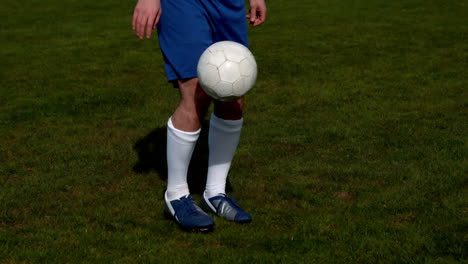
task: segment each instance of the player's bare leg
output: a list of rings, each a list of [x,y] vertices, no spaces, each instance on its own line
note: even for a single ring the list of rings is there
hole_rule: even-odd
[[[199,85],[198,79],[193,78],[186,80],[178,80],[179,84],[181,100],[173,115],[168,121],[168,144],[167,148],[168,168],[168,182],[167,195],[169,200],[177,199],[189,193],[187,181],[187,172],[190,160],[197,140],[200,132],[200,125],[211,102],[211,98],[205,94]]]
[[[202,91],[198,83],[197,79],[181,80],[179,82],[181,101],[173,115],[168,121],[167,128],[167,153],[168,175],[168,182],[167,189],[165,193],[166,208],[168,213],[184,228],[194,231],[208,231],[212,229],[214,225],[213,219],[200,209],[191,198],[187,182],[187,173],[191,157],[196,143],[200,133],[200,125],[211,102],[211,98]]]

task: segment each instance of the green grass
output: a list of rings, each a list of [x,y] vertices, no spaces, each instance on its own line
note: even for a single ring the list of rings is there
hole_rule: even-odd
[[[243,135],[229,179],[234,194],[255,219],[250,225],[238,225],[216,219],[216,231],[208,235],[184,233],[162,215],[165,184],[163,152],[165,124],[178,101],[178,92],[166,83],[156,39],[141,42],[135,38],[130,25],[134,1],[30,0],[21,2],[8,0],[0,4],[2,23],[0,32],[0,263],[108,263],[154,262],[159,263],[325,263],[467,263],[467,231],[468,31],[468,5],[465,1],[419,0],[398,1],[362,0],[267,1],[269,10],[267,24],[250,30],[251,49],[259,66],[258,84],[247,97]],[[194,189],[199,190],[203,166],[194,166],[191,181]],[[198,164],[206,162],[206,138],[201,137]]]

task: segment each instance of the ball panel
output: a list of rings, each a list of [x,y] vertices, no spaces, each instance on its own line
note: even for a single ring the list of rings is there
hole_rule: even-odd
[[[213,51],[215,52],[211,52],[211,54],[209,58],[209,64],[211,64],[217,67],[221,66],[226,60],[226,58],[223,51]]]
[[[245,58],[245,59],[240,62],[239,66],[240,70],[240,74],[243,76],[248,76],[252,75],[253,68],[249,60]]]
[[[233,87],[233,94],[236,96],[240,97],[244,95],[248,90],[247,88],[248,88],[245,84],[245,77],[240,77],[239,79],[234,82]]]
[[[246,49],[242,46],[236,45],[229,45],[224,51],[227,60],[239,63],[240,62],[245,58],[243,51],[243,49]]]
[[[218,83],[220,79],[217,67],[214,66],[209,64],[206,64],[206,65],[199,67],[198,74],[199,80],[201,85],[207,87],[212,87],[217,83]]]
[[[224,81],[220,81],[214,88],[215,91],[218,97],[221,99],[232,96],[233,94],[233,85],[230,83]]]
[[[226,82],[233,83],[240,77],[240,71],[239,66],[237,63],[229,61],[224,62],[219,68],[219,72],[220,78],[221,80]]]

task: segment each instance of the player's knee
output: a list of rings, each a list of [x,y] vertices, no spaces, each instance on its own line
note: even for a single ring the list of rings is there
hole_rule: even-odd
[[[236,120],[241,119],[243,115],[243,110],[244,100],[243,98],[232,101],[226,102],[216,101],[214,106],[214,111],[216,116],[223,119],[228,120]]]
[[[195,97],[195,102],[197,110],[197,111],[200,115],[204,115],[207,111],[211,103],[212,99],[209,95],[207,95],[200,87],[200,90],[197,90]]]

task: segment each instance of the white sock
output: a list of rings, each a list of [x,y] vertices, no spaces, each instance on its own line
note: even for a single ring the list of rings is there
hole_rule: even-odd
[[[219,194],[225,194],[225,189],[228,172],[234,155],[237,148],[241,132],[243,122],[242,118],[238,120],[226,120],[219,118],[212,114],[211,116],[208,140],[209,148],[209,163],[206,187],[205,192],[206,197],[210,198]]]
[[[167,124],[167,161],[168,169],[167,194],[167,199],[170,201],[180,198],[189,194],[189,190],[187,182],[187,173],[192,154],[196,143],[200,133],[200,129],[194,132],[185,132],[174,127],[170,117]]]

